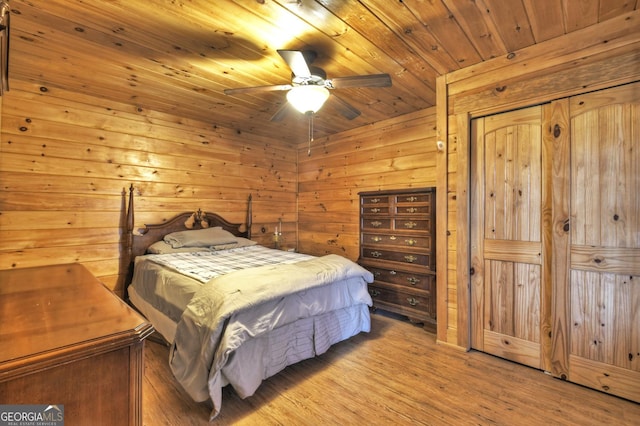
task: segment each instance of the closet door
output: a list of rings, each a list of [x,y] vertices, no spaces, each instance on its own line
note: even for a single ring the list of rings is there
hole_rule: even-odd
[[[549,249],[547,245],[549,221],[544,219],[549,209],[547,182],[549,173],[544,167],[542,130],[542,106],[529,108],[472,120],[471,221],[471,305],[471,344],[473,348],[537,368],[545,368],[543,353],[548,353],[548,326],[550,293],[544,283],[549,283],[548,270],[545,263]]]
[[[473,348],[550,372],[557,377],[640,402],[640,82],[561,100],[549,104],[472,120],[471,227],[471,332]]]
[[[554,274],[554,321],[553,374],[577,383],[640,402],[640,82],[571,98],[568,102],[570,131],[558,136],[559,145],[570,146],[570,155],[559,153],[569,167],[567,192],[570,218],[557,214],[554,229],[565,229],[554,235],[554,246],[559,248],[553,259],[558,272]]]

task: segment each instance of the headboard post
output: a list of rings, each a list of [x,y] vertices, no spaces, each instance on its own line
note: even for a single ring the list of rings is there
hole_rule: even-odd
[[[126,253],[124,254],[126,259],[125,265],[127,265],[127,274],[125,278],[125,283],[123,296],[125,301],[128,301],[128,285],[131,281],[133,276],[133,265],[134,259],[132,251],[133,241],[134,213],[134,204],[133,206],[134,198],[134,187],[131,183],[129,190],[129,196],[126,219]]]
[[[131,253],[132,241],[133,237],[134,217],[134,195],[133,197],[134,191],[134,187],[131,183],[129,190],[129,197],[127,213],[127,232],[129,236],[128,239],[129,245],[128,243],[128,248],[129,256]]]
[[[247,239],[251,239],[252,216],[252,194],[250,193],[248,197],[247,217],[246,218],[246,227]]]

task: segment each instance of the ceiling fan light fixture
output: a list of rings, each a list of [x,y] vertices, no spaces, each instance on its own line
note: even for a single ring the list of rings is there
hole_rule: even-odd
[[[304,114],[309,112],[316,113],[323,105],[329,96],[329,90],[323,86],[313,85],[300,85],[302,86],[297,86],[288,91],[287,95],[287,100],[295,109]]]

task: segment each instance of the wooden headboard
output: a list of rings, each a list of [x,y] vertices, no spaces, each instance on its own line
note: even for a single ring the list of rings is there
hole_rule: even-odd
[[[129,197],[126,221],[126,230],[127,234],[125,255],[128,268],[124,294],[127,299],[127,288],[133,276],[134,261],[137,256],[144,255],[151,244],[161,240],[169,233],[194,229],[202,229],[203,220],[211,227],[219,226],[237,236],[251,239],[252,213],[252,195],[248,195],[248,201],[246,217],[246,223],[232,223],[215,213],[205,212],[200,210],[181,213],[167,221],[159,224],[145,224],[144,228],[134,230],[134,188],[132,184],[129,190]],[[187,228],[187,220],[192,226]]]

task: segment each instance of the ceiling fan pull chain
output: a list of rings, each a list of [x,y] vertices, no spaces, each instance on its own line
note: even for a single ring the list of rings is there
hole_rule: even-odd
[[[311,143],[313,140],[313,121],[314,115],[313,111],[308,113],[309,117],[309,126],[308,145],[308,156],[310,156],[311,152]]]

